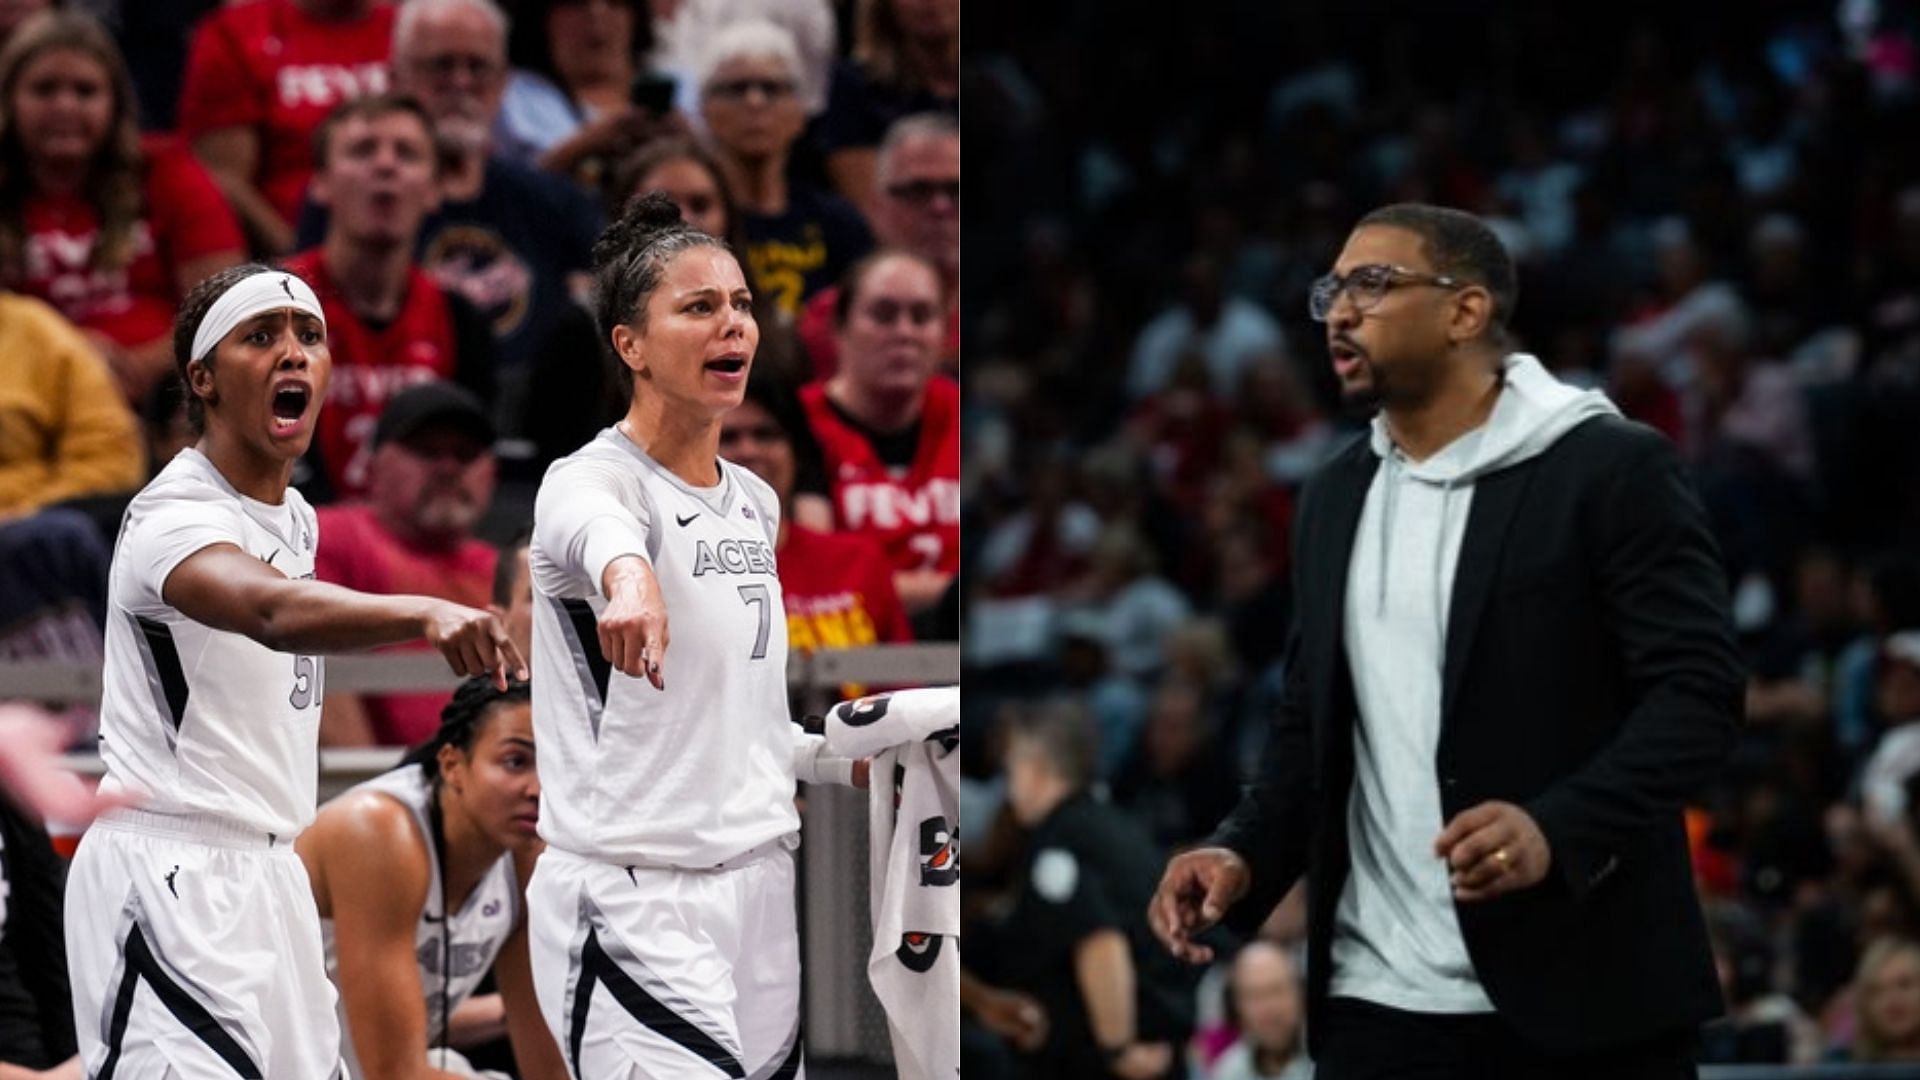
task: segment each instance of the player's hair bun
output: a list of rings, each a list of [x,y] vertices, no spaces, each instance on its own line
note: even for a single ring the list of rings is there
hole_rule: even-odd
[[[660,235],[690,227],[684,221],[678,204],[663,193],[654,192],[630,200],[619,219],[605,229],[594,245],[593,260],[596,268],[603,267],[643,249]]]

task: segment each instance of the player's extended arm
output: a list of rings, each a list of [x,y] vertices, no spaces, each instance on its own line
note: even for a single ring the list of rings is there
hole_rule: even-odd
[[[608,602],[599,619],[598,631],[603,654],[613,667],[630,676],[648,678],[656,688],[664,688],[661,670],[669,641],[666,605],[650,563],[638,555],[623,555],[608,563],[601,577],[601,588]]]
[[[509,673],[525,679],[527,668],[499,619],[489,612],[433,598],[414,596],[376,596],[313,580],[290,578],[231,544],[211,544],[182,560],[166,578],[161,594],[166,603],[196,621],[223,631],[239,633],[277,651],[320,653],[357,650],[423,637],[439,649],[456,672],[464,677],[492,672],[502,688]]]
[[[385,796],[364,792],[326,814],[297,841],[297,849],[334,920],[338,983],[349,1031],[366,1080],[457,1080],[456,1075],[429,1067],[426,998],[416,952],[416,927],[424,912],[430,882],[424,843],[406,808]]]
[[[507,1025],[515,1060],[523,1080],[568,1080],[563,1056],[543,1018],[534,991],[528,947],[527,923],[524,913],[519,924],[505,943],[495,963],[495,976],[504,1002]],[[529,855],[516,860],[523,896],[526,882],[531,873],[534,857]]]

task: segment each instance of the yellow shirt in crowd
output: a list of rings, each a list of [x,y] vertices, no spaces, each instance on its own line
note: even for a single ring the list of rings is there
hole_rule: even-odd
[[[53,309],[35,298],[0,292],[0,518],[31,512],[47,505],[80,496],[130,491],[142,482],[145,455],[136,424],[104,362],[85,338]]]

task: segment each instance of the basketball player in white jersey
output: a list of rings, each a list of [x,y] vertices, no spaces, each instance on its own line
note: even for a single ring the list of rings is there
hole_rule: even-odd
[[[249,264],[213,276],[190,291],[175,329],[175,356],[200,440],[178,454],[132,502],[123,520],[110,571],[100,750],[107,771],[101,789],[138,796],[141,807],[108,812],[83,837],[70,871],[65,920],[78,1039],[88,1075],[99,1080],[214,1077],[327,1078],[341,1075],[340,1042],[312,892],[291,842],[314,816],[324,654],[426,637],[463,676],[491,672],[501,685],[526,667],[496,617],[430,597],[365,595],[312,580],[317,531],[313,510],[288,486],[291,470],[310,442],[331,369],[322,310],[312,291],[296,276]]]
[[[462,1057],[443,1047],[476,1043],[507,1030],[523,1080],[565,1080],[565,1066],[537,1011],[527,957],[523,889],[539,846],[536,830],[539,793],[528,684],[516,681],[503,691],[486,678],[464,682],[445,709],[436,735],[407,755],[399,768],[364,782],[326,804],[295,845],[310,875],[327,948],[328,969],[341,995],[348,1072],[353,1078],[444,1080],[471,1075]],[[496,960],[500,992],[473,999],[473,990]]]
[[[790,1077],[802,1075],[794,863],[799,821],[792,799],[796,777],[849,782],[849,762],[824,762],[788,718],[784,611],[774,556],[779,504],[763,480],[717,456],[721,417],[740,403],[759,336],[742,268],[723,243],[682,223],[673,202],[653,194],[635,201],[595,246],[598,316],[632,395],[625,419],[549,470],[537,497],[530,564],[534,585],[534,719],[541,756],[543,852],[528,890],[535,985],[543,1012],[578,1080],[697,1076]]]

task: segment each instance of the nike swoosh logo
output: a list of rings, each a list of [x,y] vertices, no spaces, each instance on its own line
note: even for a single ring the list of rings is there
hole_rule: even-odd
[[[265,559],[266,564],[270,566],[273,565],[273,561],[282,551],[282,549],[277,549]]]
[[[676,516],[676,521],[679,525],[684,527],[699,516],[698,512],[684,517]]]

